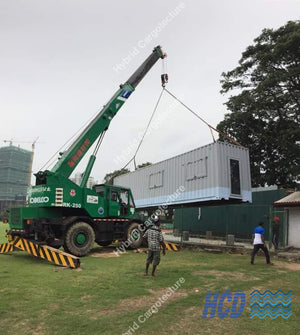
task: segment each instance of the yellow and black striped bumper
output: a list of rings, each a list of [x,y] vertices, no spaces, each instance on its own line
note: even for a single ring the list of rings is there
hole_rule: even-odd
[[[4,243],[6,244],[0,244],[0,254],[6,253],[14,251],[14,247],[13,245],[9,243]]]
[[[168,242],[165,241],[164,244],[166,248],[166,250],[170,251],[174,251],[176,252],[180,251],[180,249],[179,245],[178,245]]]
[[[78,257],[72,255],[51,247],[46,245],[41,245],[26,239],[16,236],[8,243],[0,245],[0,253],[5,253],[9,252],[14,251],[15,248],[25,251],[30,254],[38,258],[41,258],[57,265],[66,267],[75,268],[80,267],[80,261]]]

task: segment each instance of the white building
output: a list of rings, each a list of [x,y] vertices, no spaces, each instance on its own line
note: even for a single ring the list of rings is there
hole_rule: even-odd
[[[275,202],[274,205],[275,207],[279,207],[287,209],[288,213],[288,245],[296,248],[300,248],[300,193],[299,191],[291,194]]]
[[[82,178],[83,174],[82,172],[78,172],[76,173],[74,178],[72,178],[70,179],[78,185],[80,185]],[[91,189],[96,183],[96,180],[95,182],[94,177],[89,177],[89,179],[88,179],[86,187]]]

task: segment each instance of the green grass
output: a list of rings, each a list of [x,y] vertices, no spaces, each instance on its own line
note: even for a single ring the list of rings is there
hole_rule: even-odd
[[[51,335],[60,334],[124,334],[151,306],[164,292],[166,288],[174,284],[181,276],[186,280],[175,299],[168,301],[144,323],[138,323],[139,329],[132,334],[150,335],[155,334],[228,334],[233,335],[244,334],[297,334],[299,329],[300,303],[299,271],[291,271],[282,266],[265,266],[263,257],[257,257],[255,266],[249,265],[249,255],[210,254],[198,251],[185,250],[178,253],[168,252],[160,264],[157,278],[142,276],[146,255],[129,252],[117,258],[98,258],[89,256],[82,259],[82,270],[63,269],[28,255],[23,252],[16,252],[12,254],[0,255],[0,316],[1,334],[47,334]],[[255,318],[250,320],[249,293],[255,289],[276,291],[280,289],[284,291],[292,290],[292,315],[287,321],[280,317],[273,320],[268,317],[262,320]],[[225,318],[203,319],[202,314],[207,289],[223,291],[227,289],[232,291],[243,290],[246,294],[246,307],[240,318],[236,319]],[[7,225],[0,224],[0,243],[5,241],[2,236]]]
[[[5,235],[5,230],[8,230],[9,229],[9,225],[7,224],[3,224],[0,220],[0,244],[2,243],[6,243],[7,241],[4,235]]]

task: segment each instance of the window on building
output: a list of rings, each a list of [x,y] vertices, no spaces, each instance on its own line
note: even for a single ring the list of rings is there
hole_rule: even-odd
[[[186,165],[186,179],[187,181],[207,177],[207,157],[203,158],[205,159],[200,159],[196,161],[188,162]]]
[[[151,174],[150,173],[149,180],[149,188],[151,189],[161,187],[163,186],[163,177],[164,171],[159,171],[159,172]]]
[[[238,160],[230,159],[230,174],[231,190],[231,194],[236,195],[240,195],[241,193],[240,171],[239,166],[239,162]]]

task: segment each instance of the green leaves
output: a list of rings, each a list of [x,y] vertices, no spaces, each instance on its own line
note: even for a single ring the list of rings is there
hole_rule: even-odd
[[[300,180],[300,146],[295,143],[300,140],[300,21],[290,21],[285,25],[276,30],[264,29],[261,35],[256,38],[253,45],[248,47],[243,53],[238,66],[234,69],[222,74],[221,85],[221,93],[233,93],[225,104],[230,112],[219,124],[217,128],[233,137],[243,145],[250,149],[251,170],[253,186],[275,184],[286,187],[295,187]]]
[[[104,180],[105,184],[112,185],[113,185],[113,180],[114,178],[123,174],[129,173],[130,171],[130,170],[126,168],[121,168],[123,169],[112,171],[114,172],[108,173],[106,174],[104,178]]]

